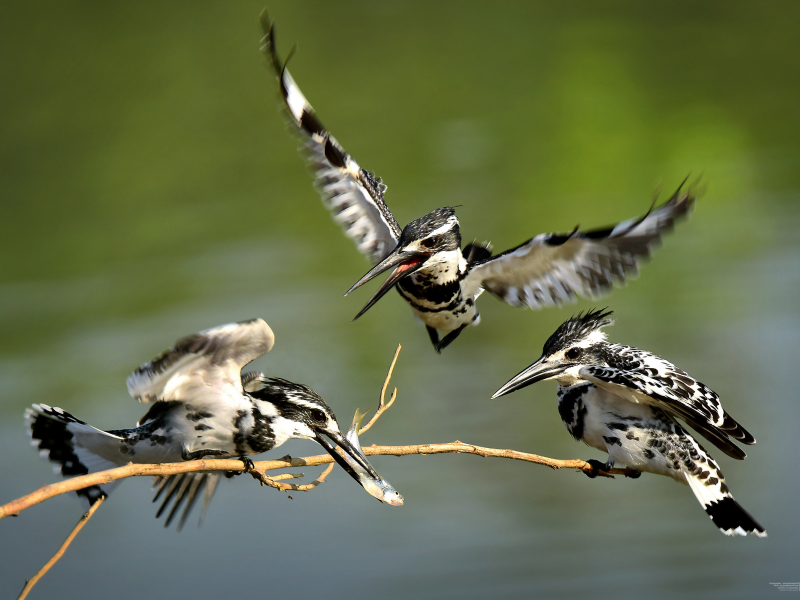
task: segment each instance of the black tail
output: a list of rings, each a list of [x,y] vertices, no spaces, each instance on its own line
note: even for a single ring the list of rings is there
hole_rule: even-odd
[[[721,531],[727,535],[744,535],[751,533],[761,537],[767,537],[765,529],[747,512],[732,497],[728,496],[704,506],[704,508],[713,522]]]
[[[84,424],[83,422],[58,408],[52,408],[44,404],[40,404],[26,410],[26,418],[29,424],[29,431],[32,445],[37,448],[42,456],[54,463],[54,472],[66,477],[89,474],[90,470],[78,456],[73,441],[73,433],[67,428],[71,423]],[[77,495],[90,506],[106,493],[97,485],[75,491]]]

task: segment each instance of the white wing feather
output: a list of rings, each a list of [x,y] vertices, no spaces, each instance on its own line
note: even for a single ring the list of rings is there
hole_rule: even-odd
[[[539,234],[521,245],[474,266],[468,276],[469,287],[482,287],[513,306],[526,306],[532,308],[575,301],[578,295],[594,297],[637,272],[639,260],[649,255],[653,246],[659,242],[662,234],[671,229],[675,219],[686,214],[696,198],[691,191],[681,193],[679,189],[669,201],[641,218],[623,222],[611,228],[586,232],[575,231],[570,234]]]
[[[274,335],[268,324],[259,318],[249,321],[222,325],[185,338],[153,360],[143,364],[128,377],[127,385],[130,395],[142,402],[180,400],[189,400],[202,405],[205,400],[219,402],[219,395],[242,397],[241,370],[246,364],[268,352],[274,344]]]
[[[316,187],[326,207],[330,210],[335,221],[341,225],[345,234],[355,242],[358,250],[374,263],[378,263],[395,248],[402,230],[382,199],[386,188],[380,178],[360,167],[329,133],[316,118],[314,110],[277,56],[274,39],[274,30],[265,11],[262,15],[262,25],[264,32],[262,50],[269,59],[279,81],[281,93],[289,119],[297,132],[305,141],[303,146],[314,174]]]

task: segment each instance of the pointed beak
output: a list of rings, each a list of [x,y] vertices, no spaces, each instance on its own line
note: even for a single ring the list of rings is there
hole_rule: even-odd
[[[337,446],[343,450],[353,461],[356,465],[363,469],[368,476],[378,481],[380,477],[361,451],[357,449],[343,436],[339,433],[325,432],[319,432],[316,439],[334,459],[341,466],[356,479],[360,478],[354,473],[352,468],[342,457],[336,450]]]
[[[353,320],[357,320],[397,283],[397,281],[421,268],[427,257],[426,255],[402,250],[398,247],[395,251],[368,272],[346,292],[345,296],[390,268],[397,267],[391,274]]]
[[[515,376],[499,389],[491,398],[494,399],[525,387],[534,383],[552,378],[558,375],[564,371],[566,367],[563,365],[554,365],[547,362],[544,356]]]
[[[367,460],[360,448],[353,444],[339,433],[319,432],[316,439],[328,452],[339,465],[352,477],[371,495],[384,503],[396,506],[403,506],[404,498],[381,477]],[[337,446],[341,449],[345,456],[337,452]]]

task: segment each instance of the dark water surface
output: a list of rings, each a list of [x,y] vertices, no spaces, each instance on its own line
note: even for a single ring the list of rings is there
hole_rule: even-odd
[[[391,294],[354,325],[350,321],[375,288],[341,296],[368,267],[323,210],[277,109],[276,86],[258,54],[260,4],[11,3],[0,21],[1,108],[0,247],[0,504],[56,479],[28,443],[21,414],[33,401],[57,405],[104,429],[131,426],[145,411],[126,395],[125,376],[181,336],[222,323],[261,316],[275,329],[277,347],[255,367],[314,387],[347,423],[356,407],[373,406],[396,344],[404,345],[395,374],[398,403],[362,440],[366,445],[462,441],[565,458],[599,458],[598,453],[572,441],[557,416],[554,383],[541,384],[499,401],[487,400],[501,384],[539,356],[544,340],[569,314],[607,303],[619,319],[609,338],[665,356],[718,391],[727,410],[759,439],[743,463],[717,454],[735,497],[767,527],[769,538],[728,539],[714,528],[687,488],[657,476],[599,481],[534,465],[470,456],[378,457],[375,466],[407,499],[403,509],[380,505],[339,470],[320,488],[291,500],[242,476],[222,485],[202,529],[166,530],[154,519],[148,480],[128,480],[111,496],[30,598],[295,597],[364,598],[647,597],[768,598],[779,593],[769,582],[800,582],[797,365],[800,346],[800,154],[798,5],[786,3],[518,3],[276,2],[270,5],[284,56],[297,43],[291,71],[325,123],[360,163],[389,184],[387,200],[402,224],[442,205],[457,205],[465,240],[488,239],[502,250],[538,232],[606,225],[646,211],[657,184],[670,193],[690,171],[708,186],[689,222],[680,224],[636,281],[606,299],[538,312],[511,309],[489,297],[481,300],[482,323],[437,357],[407,307]],[[81,514],[73,497],[59,497],[0,523],[0,598],[15,598],[25,581],[51,556]],[[274,455],[319,453],[314,444],[290,442]]]

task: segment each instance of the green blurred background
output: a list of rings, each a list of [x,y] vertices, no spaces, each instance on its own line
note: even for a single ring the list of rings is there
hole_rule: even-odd
[[[210,597],[291,593],[332,597],[451,598],[540,596],[614,598],[668,597],[751,598],[778,594],[769,582],[800,581],[797,455],[798,404],[794,379],[800,342],[800,226],[799,5],[795,3],[277,2],[269,4],[283,56],[297,43],[291,71],[324,122],[353,157],[388,183],[387,201],[402,225],[441,205],[457,205],[463,235],[504,249],[540,232],[607,225],[646,211],[658,186],[665,198],[690,172],[707,187],[690,221],[681,223],[634,283],[601,300],[538,312],[512,309],[488,297],[480,302],[483,321],[437,357],[406,305],[390,294],[354,325],[349,322],[374,290],[341,295],[369,266],[323,210],[278,109],[277,86],[258,52],[260,3],[7,3],[0,21],[0,203],[0,395],[1,503],[55,479],[27,442],[21,414],[32,401],[58,405],[101,428],[129,427],[145,412],[124,391],[126,374],[184,335],[222,323],[261,316],[275,329],[277,346],[256,368],[313,386],[347,423],[356,407],[373,406],[396,344],[404,345],[396,371],[397,404],[363,440],[364,445],[464,441],[564,458],[603,458],[571,440],[557,416],[554,383],[544,383],[494,403],[487,399],[503,382],[539,356],[545,338],[574,311],[609,304],[619,321],[609,338],[663,355],[717,390],[727,410],[759,438],[744,463],[717,454],[734,495],[770,531],[767,539],[727,539],[713,527],[688,489],[664,478],[592,481],[577,473],[473,456],[383,457],[373,462],[407,500],[402,509],[380,505],[338,470],[318,489],[292,499],[239,477],[220,488],[204,527],[167,532],[153,516],[148,481],[129,480],[116,491],[30,597]],[[53,553],[81,513],[76,499],[62,496],[0,523],[1,597],[14,598],[24,583]],[[275,455],[319,453],[311,443],[290,442]]]

